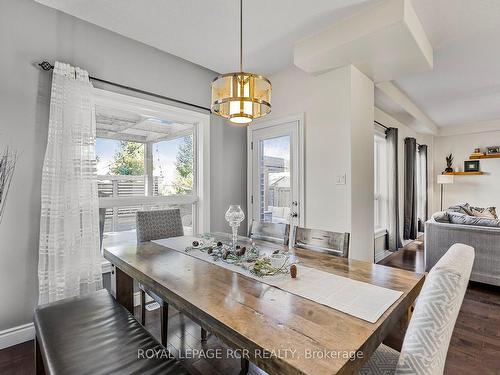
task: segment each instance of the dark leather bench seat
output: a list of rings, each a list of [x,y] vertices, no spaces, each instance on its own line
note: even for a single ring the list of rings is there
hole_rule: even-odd
[[[86,296],[67,299],[39,307],[35,311],[34,321],[36,333],[37,357],[37,373],[44,373],[40,366],[42,360],[45,373],[70,375],[85,374],[189,374],[187,370],[161,346],[129,312],[122,306],[104,289]],[[160,357],[150,358],[138,358],[140,349],[145,356],[152,353],[151,349],[160,351]]]

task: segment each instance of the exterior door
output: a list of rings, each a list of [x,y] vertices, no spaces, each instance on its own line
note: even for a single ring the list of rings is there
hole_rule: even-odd
[[[248,222],[250,226],[253,220],[270,223],[287,223],[293,226],[302,224],[302,202],[300,191],[301,166],[300,127],[300,120],[279,122],[261,123],[249,127],[249,218]]]

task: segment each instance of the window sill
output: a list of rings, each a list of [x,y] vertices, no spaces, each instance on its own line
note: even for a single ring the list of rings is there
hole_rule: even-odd
[[[377,228],[374,233],[375,239],[377,239],[383,237],[388,233],[386,229],[384,228]]]

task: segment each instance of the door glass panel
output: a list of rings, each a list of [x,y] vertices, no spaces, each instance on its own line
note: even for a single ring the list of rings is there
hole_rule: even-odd
[[[290,219],[290,210],[292,198],[290,158],[291,152],[290,148],[291,140],[290,135],[260,140],[259,145],[259,197],[259,214],[261,222],[278,223],[288,223]]]

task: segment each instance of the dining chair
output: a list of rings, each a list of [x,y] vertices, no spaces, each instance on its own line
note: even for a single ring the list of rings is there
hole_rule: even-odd
[[[289,242],[290,226],[289,224],[281,223],[271,223],[261,222],[253,220],[250,231],[249,236],[252,239],[260,240],[282,244],[288,246]]]
[[[164,210],[137,211],[136,216],[136,226],[137,242],[142,242],[155,240],[164,238],[175,237],[184,235],[183,226],[179,209],[168,209]],[[168,320],[168,303],[158,296],[144,285],[139,283],[141,299],[141,324],[145,326],[146,304],[146,293],[156,302],[160,305],[161,342],[165,347],[167,344]]]
[[[294,247],[299,248],[303,248],[328,253],[336,256],[348,258],[349,252],[350,233],[340,233],[334,232],[300,227],[296,227],[294,232]]]
[[[474,248],[461,244],[454,244],[435,265],[428,274],[416,303],[403,343],[400,353],[382,344],[378,348],[359,372],[361,375],[386,374],[439,375],[443,374],[449,344],[469,280],[474,260]]]

